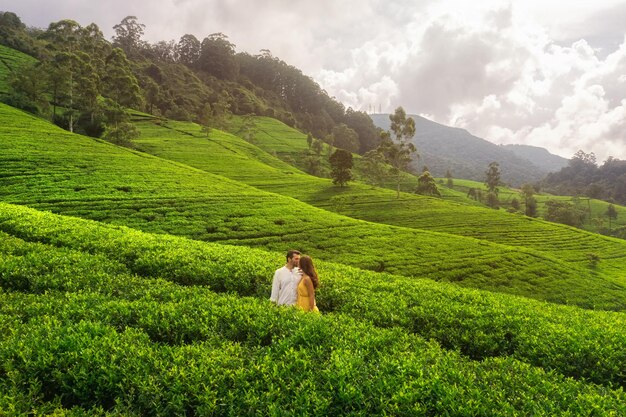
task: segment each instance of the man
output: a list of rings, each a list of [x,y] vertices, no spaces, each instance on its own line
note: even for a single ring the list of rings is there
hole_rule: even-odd
[[[278,305],[295,305],[297,300],[297,289],[301,276],[299,268],[300,252],[296,250],[288,250],[286,258],[287,262],[284,266],[276,271],[273,278],[272,288],[270,300],[274,302]]]

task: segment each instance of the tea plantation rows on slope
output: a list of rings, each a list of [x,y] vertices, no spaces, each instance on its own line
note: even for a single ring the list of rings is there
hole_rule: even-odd
[[[258,414],[409,415],[620,415],[626,412],[625,380],[626,350],[625,318],[621,313],[595,312],[445,285],[367,272],[320,261],[324,285],[320,290],[320,308],[337,311],[320,316],[274,307],[266,300],[272,269],[281,262],[281,255],[250,249],[198,242],[170,236],[144,234],[130,229],[59,216],[13,205],[0,204],[0,409],[9,414],[104,415]],[[508,340],[509,346],[478,362],[422,338],[428,336],[463,352]],[[403,302],[413,320],[393,320]],[[231,291],[258,296],[221,295],[215,292]],[[389,288],[396,288],[394,296],[383,296]]]
[[[626,242],[564,226],[501,211],[452,203],[438,199],[404,194],[398,200],[394,191],[367,186],[355,183],[343,189],[332,185],[330,180],[313,177],[295,170],[238,137],[214,130],[209,137],[200,131],[200,126],[190,123],[143,120],[137,124],[143,135],[135,141],[143,150],[166,159],[178,161],[212,173],[216,173],[258,188],[293,197],[312,205],[352,217],[374,222],[472,237],[506,245],[533,248],[580,266],[589,267],[589,253],[597,254],[601,259],[595,270],[613,278],[620,285],[626,284],[624,269],[626,262]],[[306,136],[272,119],[260,118],[262,128],[255,141],[260,145],[266,142],[284,151],[291,146],[296,149],[306,148]]]
[[[569,264],[554,257],[525,248],[520,249],[456,236],[374,224],[335,215],[286,197],[265,192],[188,166],[117,147],[104,142],[71,134],[3,105],[0,109],[2,139],[0,157],[0,193],[2,200],[149,231],[181,235],[197,239],[259,247],[281,252],[291,247],[299,248],[315,257],[373,270],[380,269],[414,277],[453,281],[459,284],[529,296],[545,300],[593,308],[624,310],[626,295],[621,286],[613,282],[611,277],[587,267]]]

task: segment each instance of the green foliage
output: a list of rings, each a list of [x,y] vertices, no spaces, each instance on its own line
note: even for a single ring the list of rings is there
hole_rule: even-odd
[[[616,210],[614,205],[612,204],[610,204],[607,206],[606,215],[609,219],[609,229],[611,229],[611,221],[617,219],[618,215],[617,210]]]
[[[438,189],[435,181],[428,171],[425,171],[418,179],[418,185],[416,189],[417,194],[440,197],[441,195]]]
[[[602,165],[598,166],[594,153],[588,154],[580,150],[572,158],[568,166],[557,172],[549,174],[543,182],[545,189],[553,193],[571,195],[583,195],[608,201],[612,201],[622,204],[626,204],[626,162],[612,157],[607,158]]]
[[[545,202],[547,210],[545,216],[546,220],[565,224],[570,226],[579,227],[581,226],[586,213],[582,210],[577,208],[574,204],[557,200],[549,200]]]
[[[487,199],[486,203],[488,207],[490,207],[494,209],[498,209],[500,204],[497,193],[495,192],[490,191],[487,195]]]
[[[496,198],[500,188],[498,188],[501,184],[501,176],[499,168],[499,164],[497,162],[493,162],[489,164],[488,170],[485,173],[486,176],[485,183],[489,192],[495,194]],[[490,204],[489,203],[490,207],[496,207]]]
[[[330,163],[332,168],[331,175],[334,184],[344,187],[347,183],[353,179],[351,170],[353,166],[353,161],[352,154],[346,150],[342,149],[338,149],[330,156]]]
[[[239,73],[239,65],[235,56],[235,45],[229,41],[227,36],[222,33],[214,33],[203,39],[200,49],[197,64],[200,69],[217,78],[231,81],[236,79]]]
[[[335,147],[343,149],[351,153],[358,152],[360,146],[358,140],[358,136],[356,132],[345,124],[341,123],[333,128],[332,133],[333,139],[333,144]]]
[[[133,57],[139,54],[140,49],[144,47],[144,43],[141,39],[144,33],[145,25],[138,22],[137,16],[126,16],[121,22],[113,27],[115,34],[113,38],[113,46],[121,48],[125,53],[127,55]]]
[[[449,169],[448,171],[447,169],[446,174],[446,179],[447,179],[446,183],[447,187],[452,188],[454,184],[452,174]]]

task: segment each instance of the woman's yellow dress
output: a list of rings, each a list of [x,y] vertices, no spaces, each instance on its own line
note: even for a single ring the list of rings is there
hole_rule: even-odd
[[[305,279],[303,277],[299,283],[297,287],[297,304],[296,302],[297,307],[305,311],[311,311],[310,306],[310,299],[308,290],[305,283]],[[319,312],[317,306],[315,305],[312,311]]]

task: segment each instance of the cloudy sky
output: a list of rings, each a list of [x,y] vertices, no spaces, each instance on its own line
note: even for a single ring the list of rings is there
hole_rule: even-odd
[[[626,0],[483,0],[472,2],[457,0],[264,0],[150,0],[93,2],[85,0],[29,0],[11,1],[1,0],[0,9],[17,13],[28,26],[45,27],[52,21],[70,17],[83,25],[96,22],[109,38],[113,27],[128,15],[135,15],[146,27],[145,40],[153,42],[178,38],[188,32],[201,39],[211,33],[222,32],[242,51],[253,53],[265,49],[311,76],[330,94],[348,106],[365,111],[388,112],[401,105],[410,113],[422,115],[440,123],[467,129],[472,133],[496,143],[521,143],[545,147],[552,152],[569,158],[579,149],[596,153],[599,163],[610,155],[626,160]]]

